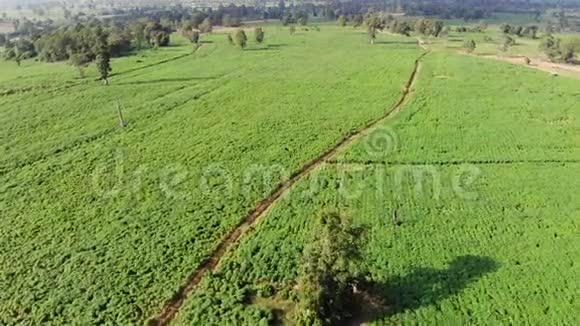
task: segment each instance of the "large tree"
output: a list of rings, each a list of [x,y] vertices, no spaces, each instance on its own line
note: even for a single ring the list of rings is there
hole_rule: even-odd
[[[362,273],[360,247],[362,234],[359,229],[352,226],[349,219],[335,212],[322,214],[313,232],[313,239],[304,249],[300,267],[299,284],[301,290],[300,295],[300,310],[298,316],[298,323],[304,325],[329,325],[343,322],[351,315],[353,304],[353,290]]]
[[[99,28],[97,31],[97,35],[96,54],[97,52],[96,60],[97,72],[98,70],[100,80],[106,85],[110,84],[108,79],[109,75],[112,70],[110,63],[111,56],[106,34]]]

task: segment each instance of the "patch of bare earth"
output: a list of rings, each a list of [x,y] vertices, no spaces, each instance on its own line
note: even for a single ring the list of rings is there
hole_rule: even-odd
[[[12,33],[14,32],[14,28],[13,24],[7,23],[0,23],[0,33]]]
[[[543,59],[535,58],[530,58],[531,61],[529,65],[526,63],[525,56],[520,56],[512,57],[492,55],[481,55],[477,57],[479,57],[507,62],[513,64],[521,65],[540,70],[548,72],[554,75],[560,75],[577,78],[580,78],[580,65],[575,65],[554,63],[547,61]]]

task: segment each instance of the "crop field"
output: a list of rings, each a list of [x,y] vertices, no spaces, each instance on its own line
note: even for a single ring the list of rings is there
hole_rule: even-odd
[[[44,64],[27,59],[20,68],[13,62],[0,61],[0,247],[0,324],[142,324],[163,314],[195,272],[207,264],[208,257],[220,259],[216,269],[208,268],[198,285],[185,297],[172,323],[176,325],[264,325],[290,321],[297,305],[299,260],[318,216],[326,211],[339,211],[365,230],[363,255],[369,282],[386,303],[382,310],[358,316],[353,322],[384,324],[499,324],[580,325],[579,276],[580,190],[580,81],[501,62],[457,54],[454,48],[431,43],[431,52],[418,46],[415,38],[379,33],[375,45],[369,45],[366,30],[320,24],[320,30],[300,28],[292,36],[287,28],[269,22],[264,45],[254,42],[251,31],[249,46],[244,50],[229,45],[225,33],[202,34],[202,46],[195,50],[185,38],[173,34],[171,46],[113,59],[111,84],[103,87],[93,66],[85,68],[83,79],[75,68],[64,63]],[[263,210],[252,225],[242,224],[262,206]],[[218,258],[215,253],[227,239],[234,239]],[[119,111],[127,125],[119,127]]]
[[[423,61],[419,78],[409,101],[401,113],[345,150],[343,154],[297,184],[247,236],[221,264],[219,270],[205,279],[178,316],[174,324],[265,324],[278,320],[288,320],[296,304],[296,280],[300,255],[311,234],[317,215],[326,210],[336,210],[350,217],[366,230],[364,260],[371,282],[387,301],[389,307],[378,314],[361,317],[360,321],[382,324],[578,324],[579,301],[577,297],[580,250],[578,243],[580,205],[574,199],[580,188],[580,152],[578,98],[578,81],[564,78],[554,79],[544,73],[477,58],[431,53]]]
[[[26,61],[22,66],[1,62],[0,135],[0,323],[5,324],[118,324],[141,323],[154,316],[216,245],[279,182],[355,130],[384,114],[398,97],[421,51],[412,40],[381,35],[375,47],[368,45],[365,31],[344,31],[327,25],[319,32],[298,30],[294,36],[282,27],[268,27],[264,46],[251,43],[245,51],[229,46],[224,34],[203,35],[203,46],[194,53],[192,46],[177,38],[171,47],[114,60],[111,86],[105,87],[95,80],[96,74],[90,67],[81,81],[72,67]],[[118,127],[117,104],[121,109],[128,126]]]

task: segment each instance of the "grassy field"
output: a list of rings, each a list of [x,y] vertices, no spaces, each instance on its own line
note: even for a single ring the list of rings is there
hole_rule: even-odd
[[[174,324],[256,324],[289,319],[295,305],[298,262],[303,247],[311,235],[317,215],[326,210],[339,210],[367,230],[364,260],[372,282],[390,305],[378,315],[363,316],[358,320],[380,324],[578,324],[578,284],[575,280],[580,252],[578,241],[580,204],[574,199],[580,188],[580,152],[578,98],[578,81],[570,79],[553,79],[544,73],[477,58],[432,53],[425,60],[410,101],[402,113],[346,150],[343,155],[299,183],[271,212],[221,265],[219,271],[207,278],[182,311]],[[401,225],[392,223],[395,211]],[[270,287],[277,291],[270,296]]]
[[[0,194],[0,324],[140,324],[157,315],[190,275],[242,219],[281,182],[350,134],[385,114],[400,96],[422,51],[415,39],[381,34],[374,46],[369,45],[365,31],[322,24],[321,31],[299,29],[294,36],[280,26],[267,25],[265,45],[251,44],[243,51],[228,45],[225,34],[202,35],[203,45],[196,51],[182,38],[175,36],[171,47],[144,51],[114,61],[110,87],[102,86],[92,66],[82,80],[72,66],[24,61],[21,68],[12,62],[0,62]],[[178,325],[265,324],[290,318],[296,303],[297,262],[317,215],[326,210],[336,209],[367,230],[364,252],[369,279],[389,304],[380,314],[359,316],[359,320],[381,324],[579,324],[578,276],[579,245],[580,138],[579,81],[476,57],[459,55],[438,43],[423,60],[403,110],[297,183],[222,261],[217,272],[207,275],[173,321]],[[117,106],[121,108],[128,126],[119,128]]]
[[[143,322],[157,313],[195,267],[203,260],[225,233],[240,221],[278,182],[349,133],[379,116],[396,101],[420,51],[411,40],[382,36],[377,46],[369,46],[364,32],[326,27],[320,32],[299,31],[292,37],[285,28],[268,28],[266,45],[251,44],[245,52],[228,45],[224,34],[203,36],[204,44],[194,55],[191,47],[178,39],[174,46],[113,61],[114,76],[108,88],[94,80],[95,72],[90,67],[85,80],[79,80],[72,66],[26,62],[19,68],[13,63],[1,63],[0,121],[4,127],[0,132],[0,249],[0,324],[31,323],[122,324]],[[116,103],[120,103],[128,125],[124,129],[118,128]]]

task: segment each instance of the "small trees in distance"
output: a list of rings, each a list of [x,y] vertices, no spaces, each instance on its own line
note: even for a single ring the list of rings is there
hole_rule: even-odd
[[[552,62],[555,62],[561,55],[560,46],[561,48],[561,40],[551,35],[548,35],[540,44],[540,49],[544,51],[544,52]]]
[[[228,43],[233,46],[234,44],[235,46],[234,41],[231,34],[227,34]]]
[[[210,18],[208,17],[209,18],[205,18],[201,24],[199,26],[199,30],[203,33],[208,33],[212,32],[213,28],[213,26]]]
[[[235,44],[241,48],[242,49],[244,49],[246,47],[247,43],[247,37],[245,32],[243,29],[239,29],[236,33],[234,37]]]
[[[501,51],[506,52],[508,51],[510,47],[516,44],[516,43],[515,39],[510,36],[506,34],[504,34],[504,41],[501,47],[500,46]]]
[[[371,44],[374,44],[376,37],[376,31],[375,27],[369,26],[368,28],[368,32],[369,40]]]
[[[296,29],[294,25],[292,25],[289,27],[289,31],[292,36],[295,32],[296,30]]]
[[[77,68],[77,69],[79,73],[79,78],[82,78],[81,79],[85,77],[84,70],[88,64],[92,61],[88,54],[86,53],[72,53],[71,52],[69,62],[70,60],[70,64]]]
[[[0,47],[2,47],[6,45],[7,41],[7,39],[6,34],[2,33],[0,33]]]
[[[257,43],[261,43],[263,42],[265,37],[265,33],[262,27],[256,27],[254,32],[255,34],[255,39]]]
[[[363,16],[359,14],[360,15],[355,15],[353,21],[354,22],[353,25],[354,28],[360,27],[363,23],[364,19]]]
[[[471,40],[466,40],[463,45],[463,46],[467,53],[472,53],[475,51],[476,47],[476,43],[474,40],[470,39]]]
[[[184,29],[182,33],[194,46],[194,48],[197,48],[199,46],[200,34],[197,30],[192,30],[189,26],[189,28]]]
[[[108,78],[109,74],[112,70],[110,64],[110,53],[106,34],[99,28],[96,33],[97,39],[96,54],[97,52],[96,60],[96,64],[100,79],[105,85],[109,84]]]
[[[339,26],[345,27],[346,26],[348,21],[346,17],[344,15],[340,15],[337,21]]]

